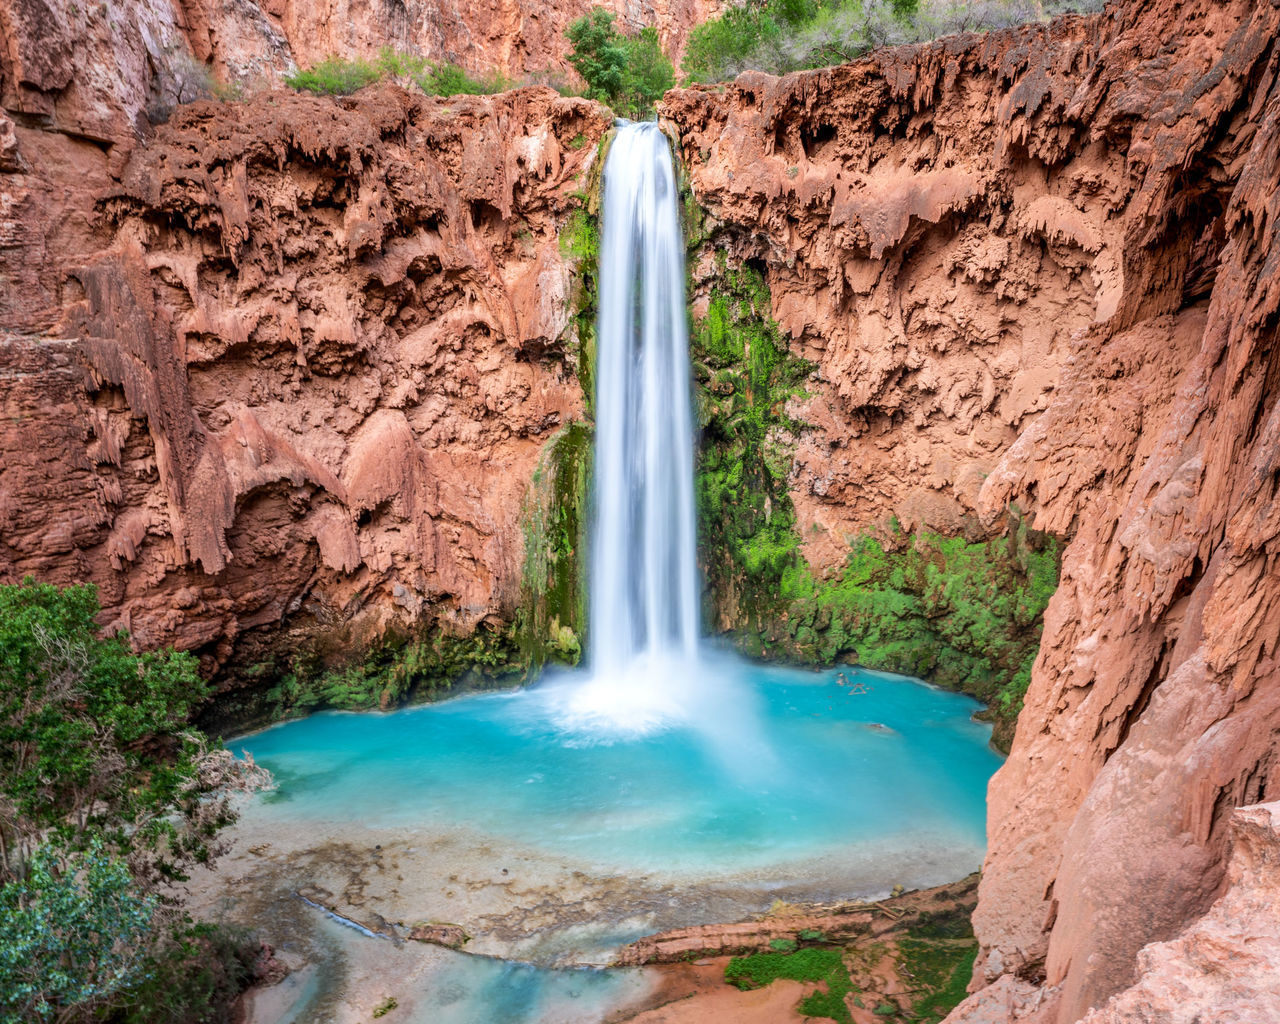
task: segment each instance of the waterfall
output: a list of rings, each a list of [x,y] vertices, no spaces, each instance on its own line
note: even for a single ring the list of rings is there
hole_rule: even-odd
[[[695,658],[698,630],[692,422],[683,251],[672,157],[667,139],[654,123],[625,123],[617,129],[604,168],[603,230],[600,253],[596,394],[595,512],[590,580],[590,666],[597,677],[616,676],[638,666]]]

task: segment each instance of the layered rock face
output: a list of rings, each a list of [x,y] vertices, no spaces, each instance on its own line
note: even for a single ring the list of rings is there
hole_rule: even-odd
[[[6,195],[24,197],[21,244],[4,252],[4,271],[23,285],[7,295],[3,346],[0,577],[97,582],[110,625],[129,628],[140,645],[174,644],[203,654],[210,669],[320,642],[337,657],[357,655],[386,631],[469,630],[486,617],[509,622],[518,599],[523,552],[520,512],[543,445],[557,427],[581,415],[582,397],[567,345],[573,266],[562,256],[558,235],[610,118],[594,104],[539,89],[443,102],[386,87],[345,102],[279,94],[269,106],[198,104],[187,108],[119,170],[101,152],[58,169],[39,159],[49,134],[17,127],[18,170],[6,177]]]
[[[6,110],[39,125],[113,144],[163,118],[175,104],[192,101],[216,83],[256,91],[277,84],[282,74],[331,56],[372,58],[384,47],[460,64],[479,74],[497,73],[516,81],[541,77],[569,81],[565,28],[594,5],[588,0],[549,5],[516,1],[471,5],[438,0],[401,0],[385,3],[338,0],[236,0],[227,4],[200,0],[162,0],[158,3],[78,3],[73,0],[1,0],[0,5],[0,102]],[[723,7],[723,0],[604,0],[628,32],[655,25],[665,51],[678,63],[690,30]]]
[[[1280,9],[1275,4],[1150,2],[1038,27],[886,51],[844,68],[776,78],[746,75],[726,90],[669,93],[664,112],[689,161],[692,191],[714,219],[717,242],[765,269],[776,318],[818,370],[807,403],[795,411],[808,423],[791,484],[809,557],[820,567],[840,560],[848,535],[898,517],[944,530],[982,528],[1014,501],[1069,544],[1011,757],[990,786],[990,845],[975,924],[982,947],[973,996],[952,1019],[1072,1022],[1129,987],[1171,950],[1167,943],[1203,914],[1224,889],[1232,809],[1264,799],[1280,785],[1280,275],[1280,83]]]

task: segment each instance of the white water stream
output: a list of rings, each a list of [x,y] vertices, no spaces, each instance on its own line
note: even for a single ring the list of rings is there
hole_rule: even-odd
[[[683,254],[672,159],[667,139],[653,122],[620,126],[608,153],[604,176],[604,218],[600,260],[595,481],[597,515],[592,548],[591,601],[592,668],[603,675],[624,671],[639,658],[695,658],[698,630],[691,400]]]
[[[574,689],[565,709],[565,724],[588,729],[641,733],[706,713],[687,684],[696,670],[699,624],[693,472],[693,433],[683,249],[670,144],[655,123],[622,123],[610,147],[605,165],[600,274],[596,388],[595,516],[591,547],[589,679]]]

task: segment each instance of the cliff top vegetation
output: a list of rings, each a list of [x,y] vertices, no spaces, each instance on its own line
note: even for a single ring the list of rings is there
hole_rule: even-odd
[[[925,41],[959,32],[982,32],[1044,19],[1063,13],[1102,10],[1104,0],[742,0],[691,31],[682,64],[686,82],[710,83],[731,79],[745,70],[759,70],[777,74],[847,63],[878,47]]]

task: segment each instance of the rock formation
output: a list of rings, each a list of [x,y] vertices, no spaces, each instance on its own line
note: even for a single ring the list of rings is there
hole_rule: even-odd
[[[317,636],[326,652],[356,656],[378,635],[433,627],[468,630],[486,616],[510,621],[519,592],[523,551],[520,510],[543,444],[557,427],[581,415],[582,396],[568,359],[572,264],[561,255],[558,232],[609,120],[598,106],[541,89],[440,101],[385,87],[343,102],[277,93],[270,104],[194,104],[120,167],[93,146],[63,165],[43,159],[45,149],[70,146],[65,138],[17,126],[17,155],[27,169],[8,173],[5,192],[21,213],[3,263],[11,279],[0,365],[5,378],[0,573],[97,582],[110,625],[129,628],[140,645],[174,644],[203,654],[212,669],[232,658],[244,665]]]
[[[747,74],[727,89],[669,93],[664,112],[689,161],[692,191],[716,223],[719,242],[766,269],[776,318],[819,371],[800,416],[811,424],[791,480],[809,556],[819,566],[837,563],[846,536],[891,515],[943,529],[976,528],[1016,502],[1069,543],[1012,754],[990,787],[990,844],[975,923],[983,948],[973,984],[1019,994],[1002,1002],[976,995],[952,1019],[1072,1022],[1126,988],[1160,956],[1142,947],[1174,939],[1222,893],[1233,808],[1263,799],[1280,784],[1280,402],[1277,178],[1280,174],[1280,8],[1273,4],[1152,1],[1040,26],[881,52],[848,67],[777,78]]]
[[[0,4],[0,105],[34,124],[112,144],[166,116],[176,104],[192,101],[216,85],[255,92],[276,84],[283,73],[312,65],[329,56],[374,58],[383,47],[462,65],[478,74],[499,74],[520,83],[528,79],[571,80],[564,29],[594,5],[588,0],[548,5],[535,3],[461,4],[437,0],[403,0],[386,4],[341,0],[239,0],[233,3],[181,0],[150,4],[130,1],[117,5],[57,0],[3,0]],[[628,32],[655,25],[664,48],[678,65],[690,29],[723,7],[723,0],[662,0],[657,3],[603,0]]]

